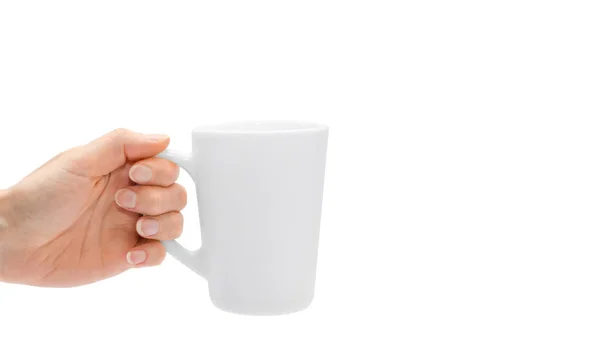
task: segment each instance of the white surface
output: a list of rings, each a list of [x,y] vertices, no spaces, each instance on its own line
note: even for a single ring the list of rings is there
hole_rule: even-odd
[[[284,121],[238,122],[196,127],[190,136],[192,150],[187,154],[168,149],[159,155],[180,165],[192,178],[195,184],[200,221],[202,244],[198,250],[188,250],[175,240],[163,242],[169,254],[207,280],[211,300],[216,307],[232,313],[259,315],[274,315],[287,314],[306,309],[313,300],[323,193],[328,133],[326,125]]]
[[[2,152],[0,186],[7,187],[62,150],[118,127],[171,134],[173,147],[189,151],[188,131],[194,125],[241,119],[313,119],[331,126],[315,298],[310,309],[288,316],[254,318],[223,313],[212,306],[199,277],[170,257],[158,268],[133,271],[107,281],[75,289],[42,289],[0,284],[1,336],[40,336],[51,332],[66,336],[228,336],[315,336],[326,333],[410,336],[598,336],[600,308],[600,98],[599,8],[596,1],[315,1],[50,1],[0,1],[0,141]],[[183,242],[195,243],[199,235],[188,225]],[[184,214],[196,214],[196,200],[191,196]],[[191,178],[182,174],[180,182],[189,187]]]

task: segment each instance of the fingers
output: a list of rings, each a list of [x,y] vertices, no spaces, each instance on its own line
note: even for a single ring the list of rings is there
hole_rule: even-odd
[[[126,258],[127,263],[133,267],[146,267],[160,265],[166,256],[166,251],[164,246],[157,240],[170,240],[178,238],[181,234],[183,229],[183,218],[180,212],[170,212],[162,215],[152,217],[146,216],[140,218],[137,223],[136,228],[139,235],[143,237],[139,241],[137,245],[127,253]]]
[[[160,158],[149,158],[136,162],[131,168],[129,172],[129,177],[135,182],[139,184],[147,185],[170,186],[176,181],[179,175],[179,167],[171,161]]]
[[[130,211],[147,215],[154,216],[169,212],[178,211],[182,210],[187,205],[187,194],[185,188],[178,184],[173,184],[167,187],[153,186],[142,186],[140,185],[132,186],[119,190],[115,195],[115,200],[118,205],[123,208]]]
[[[183,229],[183,215],[179,212],[172,212],[156,216],[145,216],[140,218],[137,223],[136,226],[137,233],[144,238],[159,240],[174,240],[181,236]]]
[[[163,245],[159,241],[153,240],[148,240],[142,239],[133,249],[128,252],[126,256],[126,260],[129,265],[133,267],[143,267],[156,266],[162,263],[166,255],[166,251]]]
[[[70,152],[65,164],[67,170],[77,175],[89,177],[95,177],[107,174],[121,166],[127,161],[133,161],[154,156],[166,149],[169,143],[169,136],[161,135],[149,135],[137,133],[124,129],[117,129],[83,146],[77,148]]]

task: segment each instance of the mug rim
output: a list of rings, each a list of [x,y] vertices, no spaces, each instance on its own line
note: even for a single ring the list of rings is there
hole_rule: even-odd
[[[300,133],[326,131],[328,130],[328,126],[320,123],[307,121],[283,120],[245,120],[241,121],[233,121],[202,125],[193,129],[193,133],[228,134],[269,134],[292,133]]]

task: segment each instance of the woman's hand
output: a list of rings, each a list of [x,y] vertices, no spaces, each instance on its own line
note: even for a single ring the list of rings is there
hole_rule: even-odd
[[[139,134],[120,128],[86,145],[69,150],[55,157],[11,188],[0,192],[0,281],[41,286],[68,287],[90,283],[113,276],[135,267],[155,266],[163,262],[166,252],[159,240],[175,239],[181,235],[183,220],[180,211],[186,204],[186,191],[181,185],[175,184],[180,169],[170,161],[153,157],[167,148],[169,141],[168,136]]]

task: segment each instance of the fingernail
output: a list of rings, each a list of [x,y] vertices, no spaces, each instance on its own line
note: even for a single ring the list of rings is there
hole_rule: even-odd
[[[115,200],[118,205],[124,208],[131,209],[135,207],[136,203],[136,195],[133,191],[126,189],[122,189],[117,192],[115,196]]]
[[[130,178],[135,181],[138,182],[142,183],[150,181],[152,177],[152,170],[148,167],[144,165],[134,165],[130,170]]]
[[[159,225],[157,220],[153,219],[139,219],[136,225],[138,233],[143,236],[148,237],[157,234],[159,229]]]
[[[136,265],[142,263],[147,259],[147,255],[146,251],[142,250],[135,250],[127,253],[126,258],[129,264],[134,265]]]
[[[168,135],[160,134],[151,134],[146,136],[148,140],[148,141],[155,142],[161,141],[166,139],[170,137]]]

